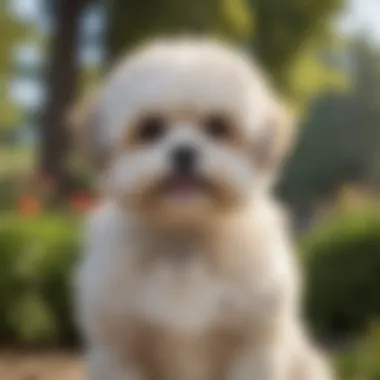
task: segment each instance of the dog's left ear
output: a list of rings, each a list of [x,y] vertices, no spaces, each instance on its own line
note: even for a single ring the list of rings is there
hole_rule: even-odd
[[[256,151],[256,157],[259,165],[264,168],[273,169],[277,170],[282,165],[293,145],[295,138],[295,119],[294,115],[291,111],[283,102],[274,96],[271,96],[268,105],[265,117],[263,131],[257,142]]]

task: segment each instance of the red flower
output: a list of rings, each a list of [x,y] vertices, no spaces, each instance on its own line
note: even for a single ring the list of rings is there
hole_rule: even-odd
[[[18,200],[17,207],[19,213],[23,215],[32,215],[36,214],[40,212],[42,208],[41,203],[37,198],[31,195],[25,195]]]
[[[77,194],[72,194],[69,199],[69,203],[72,208],[76,211],[83,212],[85,212],[89,210],[94,206],[95,200],[94,198],[86,194],[76,193]]]

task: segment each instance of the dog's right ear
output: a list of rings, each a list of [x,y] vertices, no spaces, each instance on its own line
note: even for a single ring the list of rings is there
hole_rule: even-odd
[[[91,92],[90,94],[84,97],[71,108],[68,115],[68,122],[73,142],[74,150],[78,151],[89,163],[97,168],[103,167],[105,165],[106,157],[105,151],[100,134],[102,125],[100,110],[99,92]]]

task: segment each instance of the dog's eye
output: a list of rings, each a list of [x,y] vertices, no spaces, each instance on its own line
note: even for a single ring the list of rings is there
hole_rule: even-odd
[[[153,142],[159,139],[165,134],[166,124],[164,119],[158,116],[152,116],[144,119],[139,123],[137,130],[137,137],[139,141],[144,142]]]
[[[216,139],[224,139],[229,137],[231,132],[231,130],[230,121],[225,116],[219,115],[215,115],[207,118],[204,122],[204,127],[207,134],[212,137]]]

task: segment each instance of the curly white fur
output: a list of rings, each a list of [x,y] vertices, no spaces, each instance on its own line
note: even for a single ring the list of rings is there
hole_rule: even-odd
[[[78,270],[77,305],[78,322],[87,345],[90,379],[97,380],[328,380],[330,376],[324,361],[306,338],[299,316],[299,274],[292,255],[283,215],[270,197],[270,180],[286,150],[289,126],[285,120],[282,108],[259,72],[241,55],[216,42],[191,40],[181,41],[172,40],[151,44],[130,56],[109,76],[91,112],[97,123],[91,125],[92,140],[108,152],[108,162],[104,173],[106,200],[91,216],[87,227],[86,252]],[[185,196],[154,191],[173,171],[169,157],[174,148],[186,144],[197,148],[197,171],[212,187],[213,191],[199,189]],[[151,113],[164,115],[167,125],[165,136],[149,144],[141,144],[134,135],[142,117]],[[228,115],[233,130],[227,141],[215,141],[205,134],[202,125],[203,118],[216,113]]]

